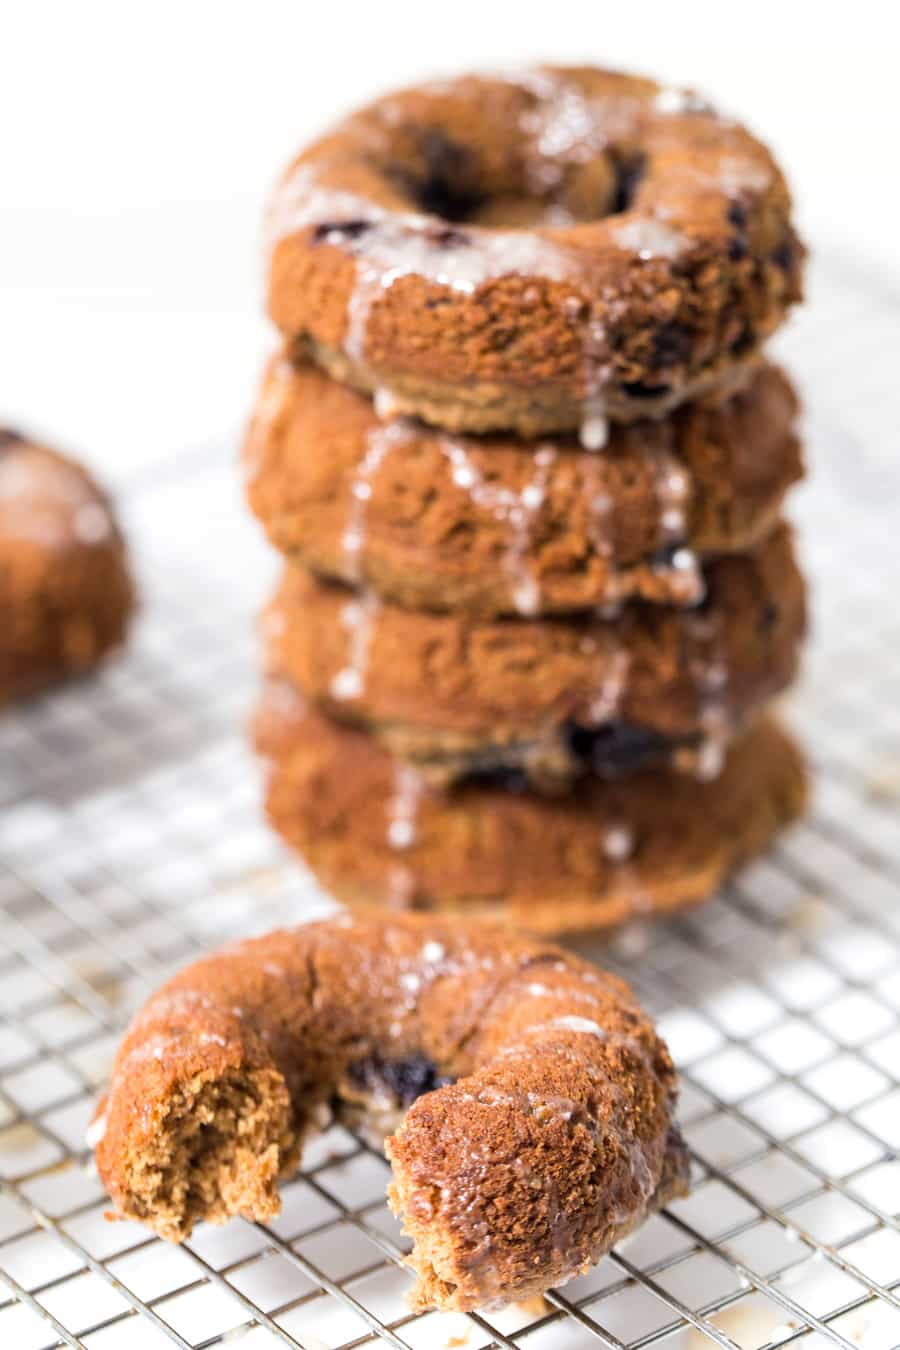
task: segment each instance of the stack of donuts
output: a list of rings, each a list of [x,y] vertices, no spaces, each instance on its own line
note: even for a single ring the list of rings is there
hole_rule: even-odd
[[[299,155],[275,191],[268,218],[268,301],[283,344],[267,369],[244,451],[249,502],[286,564],[262,623],[267,681],[256,724],[258,745],[269,762],[269,818],[335,895],[356,908],[387,907],[498,914],[545,933],[600,926],[701,900],[803,808],[804,765],[769,708],[794,677],[805,624],[805,592],[781,503],[802,469],[790,380],[763,356],[764,344],[800,297],[804,251],[792,227],[789,191],[769,151],[690,92],[592,68],[465,77],[388,96],[351,116]]]

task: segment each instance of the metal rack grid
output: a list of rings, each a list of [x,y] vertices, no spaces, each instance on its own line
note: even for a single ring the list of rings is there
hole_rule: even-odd
[[[817,587],[816,634],[803,683],[789,708],[816,761],[816,797],[809,819],[706,908],[663,925],[632,927],[590,952],[628,977],[658,1015],[682,1072],[681,1119],[694,1161],[694,1192],[653,1219],[594,1270],[541,1300],[491,1315],[411,1315],[404,1303],[403,1241],[384,1204],[385,1161],[337,1126],[313,1142],[273,1224],[202,1228],[179,1249],[161,1243],[136,1225],[104,1222],[104,1197],[83,1143],[91,1106],[128,1013],[171,970],[214,942],[329,909],[329,902],[268,833],[258,815],[258,774],[242,741],[254,680],[253,613],[272,565],[242,509],[229,454],[164,465],[123,494],[128,525],[142,563],[145,610],[129,654],[94,681],[44,699],[0,723],[0,1341],[16,1350],[63,1345],[91,1348],[248,1346],[352,1347],[383,1340],[400,1350],[491,1345],[542,1350],[612,1347],[896,1346],[900,1340],[900,626],[894,603],[900,564],[892,504],[899,500],[887,366],[900,305],[864,278],[834,266],[815,279],[812,306],[784,343],[811,396],[810,449],[817,477],[798,497],[807,564]]]

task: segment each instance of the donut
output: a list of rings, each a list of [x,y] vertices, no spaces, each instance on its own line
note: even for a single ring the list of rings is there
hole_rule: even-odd
[[[523,437],[579,429],[588,449],[602,445],[606,422],[658,415],[743,371],[801,294],[804,250],[792,226],[790,193],[770,152],[744,128],[719,114],[692,93],[661,87],[653,81],[592,68],[541,69],[506,75],[464,77],[388,95],[350,116],[298,155],[275,190],[268,214],[268,310],[296,357],[310,355],[336,379],[379,394],[398,410],[452,431],[512,430]]]
[[[802,475],[799,445],[793,429],[798,401],[781,370],[763,365],[741,392],[684,406],[667,419],[614,427],[604,454],[584,452],[573,438],[527,444],[510,438],[451,438],[410,419],[378,419],[370,400],[326,378],[309,364],[294,370],[282,356],[270,363],[243,450],[249,501],[277,549],[324,575],[369,586],[385,598],[416,609],[450,609],[488,615],[550,613],[616,603],[633,595],[667,605],[696,603],[702,591],[700,562],[707,555],[749,549],[771,529],[786,491]]]
[[[492,925],[409,916],[356,919],[342,917],[236,943],[184,969],[152,996],[133,1021],[116,1055],[109,1088],[91,1127],[99,1173],[121,1218],[138,1220],[169,1240],[182,1241],[199,1221],[223,1222],[232,1214],[263,1222],[279,1214],[278,1179],[295,1171],[305,1139],[329,1112],[392,1134],[385,1143],[393,1174],[388,1198],[414,1242],[409,1263],[416,1273],[414,1307],[469,1310],[529,1297],[584,1271],[651,1211],[687,1190],[686,1152],[673,1123],[677,1081],[668,1051],[627,985],[572,954]]]
[[[684,770],[715,776],[725,744],[768,699],[781,692],[795,676],[805,627],[805,585],[795,562],[790,529],[782,525],[751,554],[718,559],[708,565],[704,606],[686,611],[633,602],[613,621],[596,617],[477,620],[464,615],[415,612],[316,578],[301,568],[288,566],[262,621],[269,670],[286,677],[329,715],[351,721],[374,733],[394,755],[412,760],[430,783],[442,784],[483,768],[522,768],[539,784],[563,783],[586,767],[605,776],[664,759]]]
[[[269,762],[266,808],[272,826],[302,858],[327,890],[355,910],[420,909],[505,919],[531,931],[550,934],[611,927],[637,915],[661,914],[706,899],[740,862],[764,850],[777,832],[803,811],[806,773],[797,749],[772,720],[759,721],[728,749],[720,775],[712,782],[655,768],[608,780],[584,774],[564,796],[532,791],[515,770],[476,774],[449,789],[433,788],[412,766],[391,756],[373,736],[334,721],[307,705],[293,685],[282,680],[269,685],[256,718],[256,745]]]
[[[0,707],[62,679],[87,672],[123,640],[134,604],[134,593],[123,540],[107,496],[83,467],[74,460],[8,429],[0,429],[0,636]]]

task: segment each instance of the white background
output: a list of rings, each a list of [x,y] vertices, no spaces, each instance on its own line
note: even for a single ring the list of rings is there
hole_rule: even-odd
[[[0,247],[0,415],[57,439],[118,477],[177,449],[232,444],[245,415],[260,361],[271,339],[260,315],[259,220],[264,198],[276,174],[302,141],[352,105],[394,85],[460,69],[546,60],[608,64],[698,86],[776,146],[794,184],[802,227],[823,257],[837,254],[900,279],[900,218],[897,200],[900,118],[896,38],[888,0],[835,5],[780,1],[553,0],[539,5],[481,0],[369,0],[363,4],[269,0],[158,0],[154,4],[114,0],[1,0],[0,187],[3,196]]]

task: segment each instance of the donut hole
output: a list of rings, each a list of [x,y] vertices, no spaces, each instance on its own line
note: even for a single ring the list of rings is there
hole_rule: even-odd
[[[406,1109],[420,1096],[452,1082],[453,1078],[441,1073],[433,1060],[423,1054],[416,1054],[396,1059],[383,1059],[374,1055],[348,1066],[347,1077],[353,1088],[379,1101],[386,1099],[402,1110]]]
[[[602,777],[614,777],[638,771],[660,761],[672,750],[672,742],[655,730],[621,721],[614,721],[599,727],[588,727],[570,722],[564,731],[571,755],[583,766],[584,770]]]
[[[421,176],[411,178],[407,190],[420,210],[452,223],[473,221],[489,200],[483,186],[479,183],[471,151],[433,126],[424,131],[420,139],[420,151],[424,166]]]
[[[611,147],[561,167],[536,153],[531,145],[506,146],[503,155],[491,155],[485,147],[459,139],[436,125],[415,132],[413,152],[399,155],[387,168],[386,175],[415,209],[452,225],[470,224],[493,228],[518,229],[587,223],[629,210],[647,166],[644,154]]]

